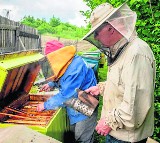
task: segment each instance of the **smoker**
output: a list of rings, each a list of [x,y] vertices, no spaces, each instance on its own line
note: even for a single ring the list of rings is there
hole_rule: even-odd
[[[32,50],[30,51],[24,51],[13,53],[0,55],[0,128],[4,128],[9,126],[18,125],[25,125],[30,128],[44,134],[63,142],[63,138],[64,134],[68,129],[68,118],[67,120],[65,109],[60,108],[56,110],[50,110],[41,112],[37,112],[36,109],[37,104],[45,101],[52,95],[43,95],[29,94],[31,87],[32,87],[41,68],[39,61],[45,57],[36,50]]]

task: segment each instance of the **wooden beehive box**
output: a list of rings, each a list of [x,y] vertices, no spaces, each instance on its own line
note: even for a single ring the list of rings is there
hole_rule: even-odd
[[[66,117],[65,110],[61,108],[56,110],[52,110],[40,112],[37,112],[36,109],[37,104],[46,101],[51,95],[34,95],[28,94],[39,72],[40,68],[39,60],[43,59],[44,56],[36,50],[26,51],[9,54],[0,55],[0,128],[4,128],[6,127],[21,124],[25,125],[35,130],[44,134],[52,137],[60,141],[63,141],[63,136],[64,132],[68,129],[67,119]]]

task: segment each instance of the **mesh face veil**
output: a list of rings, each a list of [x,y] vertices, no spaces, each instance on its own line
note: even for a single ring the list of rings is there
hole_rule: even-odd
[[[45,57],[40,61],[39,60],[39,64],[41,65],[42,72],[44,77],[45,77],[45,81],[46,80],[50,77],[54,75],[54,74],[53,70],[52,70],[48,60],[47,61],[47,57]]]
[[[91,22],[92,28],[83,38],[83,40],[86,40],[97,47],[101,51],[106,55],[111,57],[111,53],[108,47],[104,47],[99,41],[95,39],[95,35],[97,30],[106,23],[108,23],[114,27],[129,43],[130,39],[130,38],[135,29],[135,27],[137,16],[135,12],[131,10],[127,4],[125,3],[120,6],[117,8],[115,8],[111,7],[111,5],[107,3],[106,3],[99,6],[94,10],[93,11],[91,15]],[[101,18],[102,16],[103,18],[103,19]],[[99,16],[98,14],[99,12]],[[102,11],[104,12],[101,12]],[[106,14],[107,13],[109,14]],[[96,20],[93,20],[94,19]]]
[[[135,28],[136,21],[137,17],[136,13],[130,9],[128,5],[125,3],[118,8],[113,8],[112,12],[111,12],[102,20],[98,22],[97,21],[99,20],[97,14],[95,20],[97,20],[96,23],[98,25],[96,25],[91,21],[92,28],[89,33],[86,34],[83,38],[83,39],[88,41],[94,45],[98,48],[101,48],[102,46],[102,44],[98,42],[98,41],[94,39],[94,31],[98,29],[99,27],[105,23],[109,23],[110,24],[120,33],[127,39],[128,42],[130,40],[130,36],[131,36]],[[94,19],[94,15],[96,14],[92,14],[91,16],[92,18],[90,19]],[[91,13],[94,13],[99,12],[95,10]],[[103,3],[101,9],[105,8]],[[99,15],[99,17],[104,17],[101,15]],[[100,9],[100,6],[97,8]],[[107,5],[109,4],[107,3],[106,3]],[[108,11],[107,8],[106,11]]]
[[[135,28],[136,21],[137,17],[136,13],[131,10],[127,4],[125,4],[120,8],[118,9],[120,10],[118,10],[105,21],[109,23],[120,33],[129,41],[132,34]]]

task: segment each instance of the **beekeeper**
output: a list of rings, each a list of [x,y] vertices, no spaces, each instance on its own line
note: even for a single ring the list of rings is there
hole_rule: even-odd
[[[59,41],[55,40],[51,40],[46,43],[46,46],[44,52],[51,68],[52,69],[50,73],[51,73],[47,80],[51,81],[42,86],[41,90],[45,91],[49,91],[52,88],[58,87],[59,88],[59,92],[58,93],[54,95],[45,102],[37,106],[37,111],[41,111],[45,110],[56,109],[59,107],[65,107],[65,102],[72,98],[78,98],[78,94],[76,90],[77,88],[83,90],[87,89],[88,88],[97,84],[96,78],[93,70],[87,66],[87,65],[84,61],[80,56],[76,55],[76,48],[73,46],[65,46]],[[93,116],[89,117],[69,107],[66,107],[70,123],[70,129],[74,134],[74,138],[67,137],[68,141],[69,143],[76,142],[92,143],[94,139],[94,130],[96,125],[97,119],[97,108],[95,111],[92,115]]]
[[[83,39],[88,41],[94,45],[104,53],[106,54],[108,61],[108,68],[107,79],[105,83],[99,84],[90,88],[85,91],[89,92],[93,95],[97,95],[99,94],[103,95],[103,104],[101,113],[101,117],[96,127],[97,132],[102,135],[106,136],[106,143],[116,143],[135,142],[142,143],[146,142],[147,138],[153,134],[154,128],[154,95],[155,73],[155,59],[153,54],[148,44],[144,41],[138,37],[135,28],[136,20],[137,16],[135,12],[130,9],[126,2],[117,8],[114,8],[110,3],[105,3],[96,7],[93,11],[90,18],[90,22],[92,27],[88,34],[84,35]]]

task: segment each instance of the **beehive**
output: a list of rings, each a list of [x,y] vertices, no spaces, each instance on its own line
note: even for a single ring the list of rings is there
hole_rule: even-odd
[[[52,110],[40,112],[37,112],[36,109],[37,104],[45,101],[52,95],[37,95],[29,94],[30,89],[33,85],[41,67],[38,60],[42,60],[44,56],[36,50],[28,51],[19,52],[8,54],[0,55],[0,123],[0,128],[4,128],[9,126],[18,125],[25,125],[39,132],[54,138],[60,141],[63,141],[64,132],[68,129],[68,125],[65,110],[61,108],[56,110]]]

